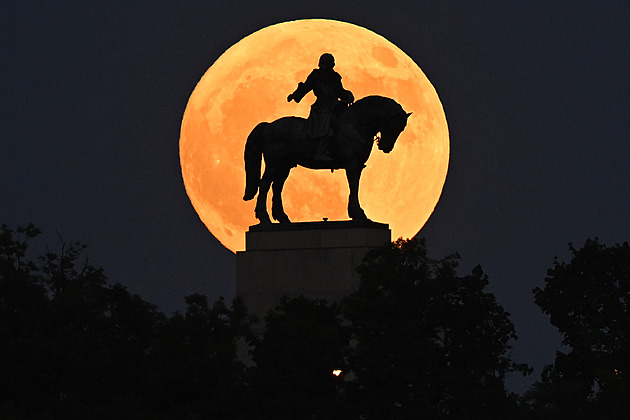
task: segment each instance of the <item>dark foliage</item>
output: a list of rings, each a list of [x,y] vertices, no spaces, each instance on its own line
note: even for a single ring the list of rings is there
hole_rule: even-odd
[[[492,294],[484,291],[489,281],[479,266],[470,275],[460,276],[456,274],[457,256],[453,255],[438,261],[427,257],[424,242],[417,240],[399,240],[387,247],[369,252],[359,268],[361,283],[358,291],[346,299],[344,316],[351,321],[355,344],[351,349],[348,362],[355,376],[351,389],[364,418],[487,418],[505,417],[513,400],[504,387],[504,375],[510,371],[530,372],[525,365],[515,364],[510,357],[511,342],[517,338],[508,314],[496,301]]]
[[[175,418],[204,418],[234,411],[243,392],[241,376],[245,367],[236,359],[236,340],[249,336],[246,311],[238,299],[229,310],[221,299],[210,308],[204,295],[193,295],[186,298],[187,312],[168,318],[153,305],[130,293],[120,284],[108,285],[103,271],[88,264],[82,256],[83,245],[61,243],[60,253],[47,252],[35,261],[26,258],[28,244],[40,231],[31,225],[13,231],[3,224],[0,230],[0,418],[50,419]]]
[[[554,267],[548,270],[544,289],[536,288],[534,292],[537,305],[551,317],[551,323],[558,328],[563,337],[563,344],[569,348],[569,352],[557,352],[554,364],[546,367],[541,382],[536,384],[525,398],[525,403],[537,417],[568,419],[626,419],[630,410],[630,382],[628,376],[630,365],[630,247],[627,243],[610,247],[589,238],[581,249],[570,246],[572,257],[569,263],[554,261]]]
[[[250,373],[250,391],[253,398],[252,406],[256,408],[257,417],[275,419],[317,418],[322,419],[346,418],[340,390],[343,379],[332,374],[334,369],[345,370],[344,357],[350,334],[348,327],[343,326],[337,306],[328,304],[321,300],[310,300],[303,297],[285,299],[265,317],[266,329],[261,340],[253,351],[253,360],[255,364]]]
[[[360,288],[338,305],[301,297],[285,300],[267,314],[265,332],[258,338],[249,331],[252,322],[242,302],[236,298],[229,308],[222,298],[210,305],[206,297],[196,293],[185,298],[186,310],[169,317],[119,284],[109,284],[102,270],[88,264],[82,245],[61,242],[59,252],[48,251],[36,258],[28,257],[29,243],[40,231],[31,225],[12,230],[3,225],[0,230],[0,419],[241,419],[364,418],[368,419],[445,418],[506,418],[515,401],[504,389],[504,375],[510,371],[528,372],[527,366],[514,363],[510,357],[511,343],[517,338],[508,314],[485,289],[489,280],[479,267],[463,277],[456,273],[457,255],[435,260],[428,258],[423,241],[401,240],[368,253],[360,269]],[[333,368],[344,371],[340,376],[333,375]],[[250,360],[244,355],[247,348],[251,349]]]

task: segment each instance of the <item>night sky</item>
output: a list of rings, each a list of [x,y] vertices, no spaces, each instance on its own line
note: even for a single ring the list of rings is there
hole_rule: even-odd
[[[169,313],[184,307],[183,297],[198,291],[213,300],[221,295],[232,299],[235,287],[235,256],[208,233],[189,202],[180,173],[178,147],[181,119],[189,96],[205,71],[227,48],[258,29],[283,21],[308,18],[336,19],[369,28],[397,45],[417,63],[435,87],[445,109],[451,140],[451,159],[442,197],[420,236],[425,237],[430,255],[437,258],[457,251],[462,257],[462,275],[479,263],[490,277],[490,289],[511,314],[519,336],[513,358],[533,365],[537,371],[526,381],[510,380],[511,387],[519,392],[540,375],[543,365],[552,362],[561,338],[533,301],[532,288],[541,286],[554,257],[569,258],[568,242],[581,246],[587,238],[599,237],[607,245],[630,240],[629,116],[630,6],[623,2],[564,1],[492,2],[466,1],[228,1],[166,1],[100,2],[13,2],[0,14],[0,101],[2,121],[0,148],[0,222],[12,227],[32,222],[45,231],[33,248],[59,250],[59,238],[88,244],[89,263],[103,267],[110,282],[119,282]]]

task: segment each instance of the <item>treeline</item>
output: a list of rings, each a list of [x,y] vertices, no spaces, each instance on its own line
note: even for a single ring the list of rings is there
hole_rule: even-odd
[[[558,352],[555,363],[546,368],[541,379],[525,395],[517,396],[505,390],[504,378],[508,372],[532,373],[527,364],[512,359],[511,348],[517,336],[508,314],[486,290],[488,278],[479,266],[466,275],[457,274],[457,254],[437,260],[429,258],[422,240],[399,240],[368,253],[359,269],[361,281],[357,291],[336,304],[300,297],[284,300],[265,316],[262,336],[251,333],[255,321],[238,298],[228,305],[222,298],[211,304],[204,295],[194,294],[185,298],[186,311],[168,316],[121,285],[108,282],[102,269],[90,266],[79,243],[61,243],[57,252],[47,251],[32,258],[29,244],[40,232],[32,225],[11,229],[4,225],[0,228],[0,419],[398,419],[540,419],[623,419],[630,410],[630,390],[627,379],[630,325],[630,247],[626,244],[609,247],[589,239],[581,250],[571,247],[573,258],[569,263],[555,261],[545,280],[545,287],[534,291],[535,301],[562,333],[568,352]]]

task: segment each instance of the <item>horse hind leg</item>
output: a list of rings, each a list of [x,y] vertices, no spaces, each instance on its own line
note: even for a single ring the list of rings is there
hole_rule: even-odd
[[[267,211],[267,196],[271,183],[272,179],[271,172],[268,166],[264,172],[259,184],[258,194],[255,209],[255,217],[259,220],[261,224],[270,224],[271,222],[269,215]]]
[[[282,198],[282,194],[283,186],[289,174],[291,168],[285,168],[287,169],[278,170],[272,185],[273,196],[272,197],[272,217],[276,220],[281,223],[291,223],[290,219],[285,212],[283,206]]]

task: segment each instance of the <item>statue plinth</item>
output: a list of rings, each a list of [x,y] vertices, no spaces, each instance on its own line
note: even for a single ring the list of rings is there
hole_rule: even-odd
[[[355,269],[361,262],[367,251],[391,241],[391,232],[387,224],[371,222],[339,221],[325,221],[282,224],[268,224],[251,226],[246,234],[246,251],[237,252],[236,261],[237,272],[236,281],[236,293],[243,298],[249,311],[262,320],[267,311],[277,305],[283,296],[295,297],[301,295],[311,299],[325,299],[330,302],[336,301],[356,290],[359,279]]]

